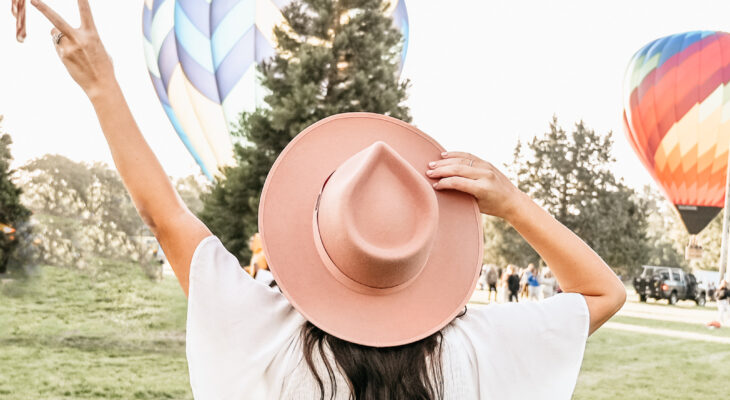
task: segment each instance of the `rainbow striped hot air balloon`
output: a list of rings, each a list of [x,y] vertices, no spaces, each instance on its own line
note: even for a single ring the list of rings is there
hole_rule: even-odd
[[[697,234],[717,215],[724,205],[725,185],[730,137],[730,33],[710,31],[694,31],[660,38],[641,48],[633,57],[627,68],[624,91],[624,122],[628,139],[643,163],[678,211],[689,233]]]
[[[252,111],[262,104],[266,93],[258,83],[256,67],[261,61],[274,55],[273,27],[283,22],[281,11],[292,0],[145,0],[143,15],[144,46],[148,69],[159,98],[178,135],[207,177],[212,180],[219,167],[233,163],[233,140],[230,135],[230,126],[237,122],[241,111]],[[389,12],[405,38],[400,65],[405,59],[408,42],[408,18],[404,0],[392,1]]]

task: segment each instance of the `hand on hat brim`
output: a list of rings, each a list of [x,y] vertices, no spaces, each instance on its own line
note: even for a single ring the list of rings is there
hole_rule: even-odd
[[[436,190],[456,190],[470,194],[476,198],[480,211],[483,213],[503,218],[508,220],[517,210],[517,204],[521,198],[525,196],[507,177],[492,164],[468,153],[462,152],[444,152],[441,159],[429,162],[429,169],[425,174],[430,178],[439,180],[433,185]]]

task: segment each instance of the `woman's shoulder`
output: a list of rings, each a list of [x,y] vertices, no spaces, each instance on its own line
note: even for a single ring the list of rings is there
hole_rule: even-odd
[[[582,295],[575,293],[563,293],[541,301],[528,301],[486,305],[476,304],[470,304],[463,316],[456,318],[449,326],[468,336],[480,337],[486,333],[491,333],[490,337],[508,339],[512,337],[514,332],[518,331],[518,336],[524,332],[543,331],[549,329],[560,329],[562,323],[570,324],[564,328],[577,327],[580,331],[585,327],[586,333],[589,318],[587,305]]]
[[[465,315],[457,318],[443,330],[444,340],[448,345],[445,349],[459,357],[468,357],[479,384],[481,398],[519,399],[528,398],[537,393],[542,393],[544,398],[569,398],[574,387],[583,356],[589,325],[588,310],[582,295],[573,293],[557,295],[543,301],[484,305],[470,305]],[[526,385],[509,385],[504,383],[513,381],[530,382],[538,385],[539,389]]]
[[[192,261],[186,330],[186,350],[192,387],[196,398],[230,398],[230,393],[245,389],[237,398],[274,398],[260,393],[269,393],[270,387],[266,382],[281,381],[291,369],[290,365],[296,362],[298,338],[304,319],[278,290],[256,281],[242,269],[238,261],[215,236],[209,236],[199,244]]]

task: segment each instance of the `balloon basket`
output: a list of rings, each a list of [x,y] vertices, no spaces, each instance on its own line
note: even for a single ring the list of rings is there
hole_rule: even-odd
[[[691,236],[690,241],[688,245],[685,249],[685,260],[701,259],[703,256],[703,247],[699,243],[696,238],[696,236]]]

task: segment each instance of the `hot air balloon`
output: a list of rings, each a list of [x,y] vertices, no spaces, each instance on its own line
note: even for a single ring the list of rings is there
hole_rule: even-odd
[[[730,132],[730,34],[716,31],[693,31],[660,38],[644,46],[633,56],[626,72],[624,92],[624,121],[627,137],[642,162],[677,210],[688,232],[692,235],[698,234],[722,209],[724,202]]]
[[[143,15],[144,48],[148,69],[155,89],[166,113],[178,135],[205,175],[212,180],[219,167],[233,163],[233,139],[230,134],[231,125],[237,122],[241,111],[252,111],[263,104],[266,90],[258,84],[256,64],[274,55],[273,27],[284,21],[281,11],[292,0],[145,0]],[[405,38],[401,59],[401,67],[405,58],[408,44],[408,18],[404,0],[392,1],[388,11]]]

